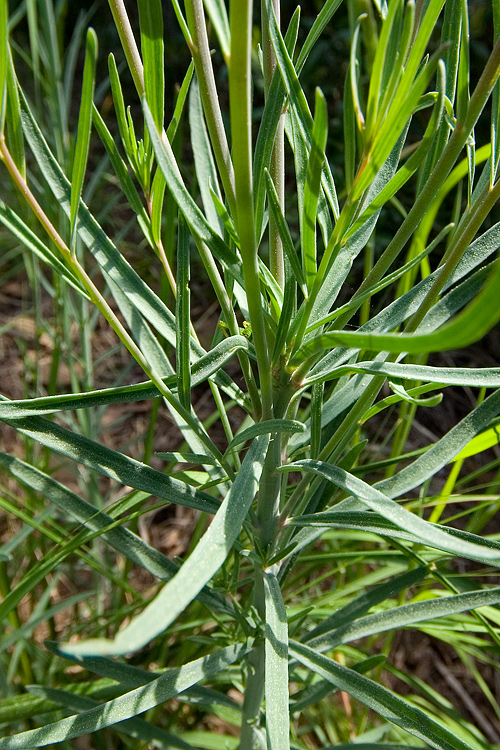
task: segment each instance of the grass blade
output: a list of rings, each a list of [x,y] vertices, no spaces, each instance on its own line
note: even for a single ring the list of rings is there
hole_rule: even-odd
[[[49,476],[19,459],[0,452],[0,465],[21,483],[38,492],[63,512],[70,515],[92,532],[98,532],[105,541],[132,562],[142,567],[161,580],[168,581],[177,573],[179,566],[159,551],[153,548],[123,525],[116,526],[115,517],[98,510],[92,505]],[[229,612],[230,609],[222,598],[205,587],[197,597],[209,606]],[[85,541],[82,537],[81,544]]]

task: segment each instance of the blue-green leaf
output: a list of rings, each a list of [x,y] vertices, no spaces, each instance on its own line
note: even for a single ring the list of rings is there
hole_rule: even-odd
[[[177,573],[162,590],[160,594],[112,640],[94,639],[78,644],[68,643],[60,650],[70,655],[113,655],[124,654],[141,648],[166,629],[197,595],[203,587],[213,576],[224,562],[239,534],[257,490],[269,439],[267,435],[256,439],[247,454],[229,492],[204,535]]]

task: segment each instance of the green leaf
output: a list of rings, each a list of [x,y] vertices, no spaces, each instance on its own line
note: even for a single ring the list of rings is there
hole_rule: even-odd
[[[421,543],[459,556],[464,555],[480,560],[500,559],[499,551],[489,549],[484,545],[456,541],[450,538],[447,530],[431,524],[405,509],[378,490],[372,487],[360,479],[337,467],[321,461],[309,460],[304,460],[292,463],[285,467],[281,467],[280,471],[293,471],[301,468],[319,475],[331,482],[341,489],[352,494],[377,514],[383,517],[403,530],[411,529],[413,535],[419,539]]]
[[[421,537],[409,530],[405,530],[376,513],[351,509],[358,506],[355,501],[351,500],[337,505],[335,510],[331,510],[318,513],[299,516],[289,521],[293,526],[312,526],[300,541],[299,549],[317,538],[313,531],[314,527],[347,529],[369,533],[384,537],[404,540],[416,544],[422,544]],[[500,558],[500,544],[489,539],[448,527],[445,527],[447,536],[490,550],[492,555],[496,555],[496,559],[489,557],[482,561],[491,566],[500,567],[496,560]],[[478,556],[474,551],[471,555],[463,549],[461,555],[466,558],[477,560]],[[443,531],[443,527],[436,525],[437,530]]]
[[[263,579],[264,585],[266,620],[265,667],[266,728],[270,746],[275,750],[289,750],[290,746],[289,739],[290,730],[288,682],[288,632],[287,617],[279,583],[273,573],[265,572]]]
[[[70,244],[74,252],[78,217],[78,210],[81,198],[83,183],[87,165],[89,150],[92,120],[92,113],[97,57],[97,37],[93,29],[89,27],[87,35],[81,99],[78,122],[78,127],[73,166],[71,184],[70,216],[71,236]]]
[[[32,252],[50,267],[81,295],[86,299],[89,299],[87,292],[85,291],[80,282],[64,264],[34,233],[14,212],[0,200],[0,221],[6,227]]]
[[[323,651],[351,641],[371,635],[406,627],[438,618],[458,614],[462,612],[500,603],[500,588],[485,590],[480,590],[395,606],[390,609],[379,612],[345,623],[341,626],[324,631],[321,635],[311,638],[307,638],[308,644],[313,648]]]
[[[297,354],[295,363],[300,362],[324,348],[331,348],[336,345],[346,345],[361,349],[399,353],[422,353],[462,348],[481,339],[500,319],[500,308],[496,303],[500,289],[500,263],[497,262],[485,286],[479,295],[453,320],[432,333],[388,333],[384,334],[336,331],[318,335],[311,341],[302,346]]]
[[[302,228],[302,258],[307,287],[311,288],[317,272],[316,249],[316,220],[321,181],[321,175],[323,164],[325,160],[325,152],[328,130],[328,119],[326,101],[321,91],[317,87],[315,100],[316,104],[314,121],[311,139],[311,148],[308,161],[306,182],[304,190]]]
[[[8,28],[8,0],[0,0],[0,134],[3,135],[6,114],[7,102],[7,71],[9,62],[8,41],[9,37]]]
[[[178,572],[178,565],[163,554],[149,545],[138,536],[122,525],[117,526],[113,515],[102,512],[49,476],[19,459],[0,452],[0,465],[13,477],[24,485],[38,492],[63,512],[70,515],[92,532],[98,532],[105,541],[132,562],[140,566],[159,579],[168,581]],[[200,593],[198,598],[209,606],[228,611],[228,606],[222,598],[205,588]]]
[[[7,142],[10,153],[16,165],[23,177],[26,177],[26,159],[20,112],[20,105],[17,81],[11,54],[8,54],[7,81],[7,94],[6,98],[7,108],[6,114]],[[1,121],[1,104],[0,102],[0,123]]]
[[[404,573],[362,594],[336,611],[303,637],[304,642],[316,641],[326,633],[349,626],[360,617],[364,615],[373,607],[421,582],[429,572],[428,566],[420,566]]]
[[[111,52],[108,57],[108,66],[110,79],[111,89],[120,136],[128,159],[136,174],[138,172],[137,149],[137,144],[135,140],[131,135],[127,118],[121,84],[114,56]]]
[[[77,394],[67,394],[14,401],[2,400],[0,395],[0,418],[18,419],[35,415],[49,414],[62,410],[85,408],[116,403],[151,399],[160,396],[159,392],[150,380],[141,383],[93,391]],[[194,362],[191,367],[191,382],[193,387],[202,383],[215,374],[231,359],[238,350],[243,349],[251,352],[251,345],[244,336],[234,336],[225,339],[212,349]],[[177,375],[172,375],[162,381],[170,388],[175,388],[177,381]]]
[[[491,425],[492,420],[500,414],[500,390],[495,390],[494,392],[435,444],[423,455],[408,466],[399,471],[395,476],[377,483],[375,487],[388,496],[394,498],[414,488],[424,482],[429,478],[436,475],[439,470],[453,459],[469,442],[474,436]]]
[[[146,98],[157,128],[161,131],[163,127],[164,115],[164,93],[165,89],[164,74],[163,14],[161,0],[138,0],[139,21],[141,36],[141,48],[144,71],[144,82]]]
[[[164,669],[154,672],[106,657],[80,657],[78,661],[85,669],[103,677],[109,678],[119,683],[122,688],[128,690],[139,687],[153,681],[165,671]],[[238,716],[241,712],[241,706],[223,693],[198,685],[185,690],[180,698],[208,706],[220,705],[228,709]],[[66,659],[69,658],[60,651],[58,644],[52,641],[45,641],[44,644],[49,651]]]
[[[230,32],[229,21],[227,15],[226,7],[223,0],[204,0],[204,4],[217,36],[226,63],[228,63],[230,56]]]
[[[274,183],[267,169],[264,170],[266,181],[267,193],[269,206],[278,229],[285,253],[288,260],[294,277],[305,297],[307,293],[305,278],[300,262],[291,237],[288,225],[283,215]]]
[[[177,291],[176,302],[176,357],[177,387],[179,399],[186,410],[191,411],[191,380],[190,357],[190,290],[189,286],[190,274],[190,239],[185,222],[180,214],[178,224],[177,273],[176,287]]]
[[[296,64],[296,68],[297,74],[300,74],[305,63],[316,42],[327,25],[342,2],[342,0],[327,0],[321,8],[314,21],[311,27],[298,56]]]
[[[189,120],[194,161],[197,180],[203,203],[204,210],[212,230],[219,235],[223,234],[220,218],[212,197],[213,192],[221,202],[222,201],[213,154],[208,136],[202,107],[197,79],[194,78],[191,86],[189,100]]]
[[[150,683],[129,692],[120,697],[79,714],[45,726],[9,737],[0,738],[0,750],[30,750],[94,732],[138,715],[176,696],[191,686],[222,670],[242,657],[248,648],[239,644],[218,651],[212,654],[188,663],[180,667],[170,669]]]
[[[277,25],[273,7],[270,0],[266,0],[269,23],[268,30],[279,70],[288,95],[292,114],[299,131],[299,137],[309,153],[311,146],[311,135],[313,127],[313,120],[303,91],[301,87],[287,47]],[[329,205],[336,219],[340,216],[335,185],[329,164],[326,160],[323,164],[322,177],[322,186]]]
[[[92,113],[93,123],[105,148],[111,163],[118,177],[122,189],[131,207],[136,214],[140,225],[146,237],[148,237],[150,221],[143,204],[125,163],[122,159],[110,132],[95,106]]]
[[[464,742],[430,716],[380,685],[348,668],[343,666],[302,644],[292,641],[289,650],[298,661],[340,689],[345,691],[384,718],[439,750],[471,750],[471,746]]]
[[[256,439],[247,454],[230,490],[205,534],[174,577],[168,582],[159,595],[112,640],[94,639],[78,644],[68,643],[60,650],[69,655],[118,655],[139,649],[165,630],[188,605],[223,564],[239,534],[257,490],[269,439],[267,435]]]
[[[193,750],[192,746],[175,736],[137,716],[120,723],[114,728],[117,732],[144,742],[151,742],[155,747],[167,749],[171,748],[178,748],[178,750]],[[75,711],[79,713],[90,710],[100,705],[98,701],[88,697],[78,695],[59,688],[50,688],[37,685],[28,685],[27,688],[31,694],[55,703],[71,711]]]
[[[167,140],[160,136],[153,119],[146,100],[144,99],[143,104],[145,119],[159,167],[163,173],[170,191],[185,219],[192,233],[206,244],[214,254],[226,267],[237,281],[242,281],[242,272],[236,256],[228,247],[219,235],[214,231],[205,217],[200,210],[184,183],[170,145]]]
[[[265,187],[264,170],[269,169],[274,143],[274,136],[283,111],[285,100],[285,88],[279,71],[275,70],[268,93],[261,120],[253,157],[254,197],[256,234],[257,238],[262,234],[264,227]],[[297,39],[300,17],[300,6],[298,5],[291,19],[285,38],[285,44],[292,55]]]
[[[360,373],[376,375],[384,375],[391,379],[395,378],[409,380],[415,380],[434,383],[437,385],[458,385],[482,388],[496,388],[500,386],[500,368],[457,368],[437,367],[376,361],[341,365],[321,372],[321,379],[328,380],[337,379],[349,374]],[[320,381],[320,372],[304,380],[304,386]]]
[[[195,490],[166,476],[160,472],[125,455],[80,435],[76,434],[65,428],[41,417],[28,417],[14,422],[3,420],[22,433],[51,449],[125,485],[141,490],[170,502],[183,504],[187,507],[192,507],[212,513],[219,507],[210,496]]]
[[[304,425],[300,422],[288,419],[272,419],[257,423],[243,430],[235,436],[228,446],[226,453],[230,451],[236,446],[260,436],[276,432],[280,433],[287,432],[291,433],[303,431]]]
[[[107,279],[114,283],[113,293],[120,309],[134,306],[134,326],[136,340],[140,334],[145,317],[165,339],[175,346],[175,326],[173,314],[159,298],[138,275],[110,240],[84,204],[80,201],[78,217],[78,233],[83,243],[92,253]],[[69,218],[71,187],[43,137],[34,117],[30,110],[24,97],[21,96],[22,117],[24,133],[41,171],[58,203]],[[200,353],[201,347],[196,352]]]
[[[461,461],[468,457],[477,455],[479,453],[495,446],[500,442],[500,426],[497,425],[481,433],[475,437],[455,456],[454,461]]]

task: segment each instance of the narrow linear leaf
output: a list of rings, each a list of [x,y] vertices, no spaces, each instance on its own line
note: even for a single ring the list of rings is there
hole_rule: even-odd
[[[195,76],[190,89],[189,104],[189,120],[194,161],[197,179],[205,213],[212,230],[221,237],[223,233],[219,214],[213,201],[212,192],[222,202],[216,168],[206,126],[200,95],[198,82]]]
[[[6,99],[7,103],[6,119],[7,131],[7,142],[10,153],[21,174],[26,177],[26,157],[24,140],[23,136],[20,112],[20,105],[17,81],[12,58],[12,54],[9,53],[8,57],[7,80],[7,95]]]
[[[242,281],[242,273],[236,256],[228,247],[223,240],[212,228],[187,189],[183,181],[168,140],[162,139],[155,124],[146,100],[144,99],[143,104],[145,119],[159,166],[164,175],[168,187],[180,210],[183,214],[192,233],[206,244],[238,281]]]
[[[495,426],[481,433],[472,439],[457,455],[454,459],[454,461],[461,461],[470,456],[474,456],[481,452],[497,445],[500,441],[500,425],[495,425]]]
[[[127,456],[102,445],[41,417],[28,417],[14,422],[3,420],[22,433],[51,449],[65,456],[123,484],[156,496],[165,500],[212,513],[216,511],[219,506],[209,495],[193,489],[187,485],[172,479],[158,471]]]
[[[13,477],[26,486],[38,492],[63,512],[71,516],[92,532],[100,532],[102,538],[116,550],[124,555],[127,559],[145,569],[154,576],[162,580],[168,581],[177,573],[179,566],[158,550],[154,549],[138,536],[122,525],[115,526],[115,517],[98,510],[92,505],[49,476],[19,459],[0,452],[0,465]],[[224,599],[205,588],[199,593],[199,599],[211,607],[231,611]]]
[[[326,101],[320,89],[316,89],[315,106],[315,114],[311,138],[311,148],[308,159],[306,183],[304,189],[302,231],[302,261],[308,289],[312,287],[317,271],[316,248],[316,221],[321,182],[321,175],[323,164],[325,160],[325,152],[328,130],[328,119]]]
[[[309,706],[317,703],[327,696],[330,696],[338,690],[327,680],[321,680],[297,694],[297,697],[291,702],[290,711],[295,712],[301,711]],[[363,674],[385,663],[387,658],[383,655],[378,655],[364,660],[353,665],[352,669],[358,673]],[[356,750],[357,746],[357,742],[354,748],[350,744],[348,747],[352,750]]]
[[[77,662],[89,671],[102,677],[109,678],[119,683],[124,690],[130,690],[154,681],[165,669],[153,672],[108,657],[80,657]],[[241,706],[223,693],[203,686],[196,685],[183,692],[183,696],[193,701],[202,702],[207,705],[220,705],[241,714]],[[51,641],[45,641],[44,645],[52,653],[67,659],[66,655],[61,652],[58,643]]]
[[[191,380],[190,357],[190,289],[189,285],[190,277],[190,238],[186,224],[181,215],[179,215],[178,228],[177,271],[176,286],[177,290],[176,303],[176,355],[177,389],[180,402],[185,409],[191,411]]]
[[[390,378],[430,382],[440,385],[460,385],[481,388],[497,388],[500,384],[500,368],[453,368],[372,361],[374,362],[360,362],[352,365],[348,364],[335,367],[328,373],[323,373],[324,379],[336,379],[349,374],[362,373],[377,375],[384,375]],[[317,381],[319,374],[306,379],[305,384],[309,385]]]
[[[58,256],[55,255],[14,212],[0,200],[0,220],[4,226],[8,228],[23,244],[27,248],[36,255],[59,275],[83,297],[88,300],[88,295],[78,279],[74,277],[70,269],[65,266]]]
[[[289,228],[283,215],[274,183],[267,169],[264,169],[265,174],[267,191],[269,206],[278,229],[285,253],[290,264],[291,269],[296,281],[305,296],[307,292],[305,278],[300,262],[291,237]]]
[[[0,419],[17,419],[35,415],[48,414],[63,410],[85,408],[116,403],[150,399],[160,396],[159,392],[150,380],[137,384],[97,390],[78,394],[68,394],[15,401],[0,400]],[[238,350],[243,349],[251,353],[251,346],[246,338],[242,336],[232,336],[224,340],[191,365],[191,380],[192,386],[199,385],[218,372],[234,355]],[[176,374],[162,380],[170,388],[175,389],[177,382]]]
[[[290,746],[289,737],[290,731],[288,677],[288,632],[287,617],[280,586],[275,575],[271,572],[266,572],[264,576],[264,584],[266,619],[265,664],[266,727],[270,746],[275,750],[289,750]]]
[[[221,650],[176,668],[172,668],[151,683],[131,691],[120,697],[79,714],[39,728],[8,737],[0,738],[0,750],[30,750],[88,734],[136,716],[174,697],[191,686],[222,670],[242,657],[248,648],[244,645],[239,644]]]
[[[121,722],[114,727],[117,732],[144,742],[151,742],[156,747],[166,750],[173,748],[180,750],[194,750],[188,743],[139,717],[135,717]],[[50,688],[37,685],[26,685],[27,689],[31,694],[55,703],[70,711],[75,711],[79,713],[90,710],[100,705],[98,701],[88,697],[75,694],[59,688]]]
[[[297,421],[286,419],[274,419],[257,423],[237,434],[229,444],[226,452],[232,450],[235,446],[240,445],[259,436],[277,432],[281,433],[286,432],[294,433],[303,431],[304,425]]]
[[[3,0],[0,4],[0,134],[3,135],[5,120],[7,104],[6,100],[7,96],[7,78],[8,54],[8,41],[9,37],[8,24],[8,4],[7,0]]]
[[[404,573],[362,594],[335,612],[318,625],[302,639],[306,642],[319,639],[323,634],[349,625],[360,617],[364,615],[373,607],[421,582],[430,569],[426,566],[420,566],[412,570]]]
[[[72,173],[71,186],[70,218],[71,232],[71,245],[74,251],[74,244],[76,240],[76,231],[78,216],[78,209],[81,198],[84,178],[87,166],[92,120],[92,113],[95,79],[95,73],[97,61],[97,37],[93,29],[89,27],[87,35],[81,99],[78,122],[78,127]]]
[[[422,353],[462,348],[479,340],[500,320],[500,307],[496,304],[500,288],[500,264],[497,262],[482,292],[453,320],[432,333],[388,333],[384,334],[338,331],[321,334],[301,347],[296,356],[296,362],[302,361],[320,350],[338,345],[345,345],[373,351],[384,351],[396,353]]]
[[[165,89],[164,72],[163,14],[161,0],[138,0],[139,21],[141,36],[141,48],[144,71],[144,83],[147,100],[157,127],[161,132],[164,118],[164,93]]]
[[[340,689],[345,691],[387,720],[439,750],[472,750],[470,746],[430,716],[380,685],[348,668],[343,666],[300,643],[294,641],[290,643],[290,651],[297,660]]]
[[[500,587],[488,590],[481,590],[396,606],[388,610],[375,613],[327,631],[312,639],[307,638],[309,646],[323,651],[334,647],[342,643],[347,643],[360,638],[390,630],[409,627],[414,624],[460,613],[485,606],[498,605],[500,601]]]
[[[352,494],[376,513],[385,518],[404,530],[409,529],[424,544],[456,555],[467,554],[467,556],[476,556],[480,560],[499,558],[498,551],[489,550],[485,546],[452,540],[445,529],[432,525],[399,505],[381,492],[367,484],[362,480],[337,467],[324,462],[307,459],[302,461],[298,461],[280,469],[289,471],[301,468],[319,475],[331,482],[340,488]]]
[[[197,595],[205,584],[210,580],[226,559],[241,529],[257,490],[269,439],[267,435],[256,439],[246,456],[230,490],[205,534],[174,577],[167,584],[156,598],[112,640],[94,639],[78,644],[66,644],[60,650],[70,655],[113,655],[124,654],[141,648],[166,629]]]
[[[389,538],[399,539],[416,544],[421,544],[421,537],[410,530],[402,529],[394,523],[375,513],[356,509],[363,505],[351,499],[337,505],[335,510],[299,516],[289,521],[290,525],[310,527],[300,541],[300,548],[316,538],[313,529],[317,527],[347,529],[366,532]],[[482,561],[491,566],[500,567],[500,544],[489,539],[448,527],[446,527],[446,533],[452,538],[485,548],[490,550],[492,554],[496,554],[496,559],[486,558]],[[479,559],[476,552],[469,554],[464,550],[460,556],[475,560]],[[435,525],[436,529],[443,531],[443,527]]]

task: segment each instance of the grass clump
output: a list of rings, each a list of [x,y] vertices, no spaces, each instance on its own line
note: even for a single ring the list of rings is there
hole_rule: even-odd
[[[172,3],[190,58],[175,100],[165,82],[164,18],[161,0],[139,0],[137,29],[119,0],[109,2],[122,47],[119,59],[110,53],[108,74],[98,81],[100,29],[81,16],[67,50],[61,53],[62,6],[29,2],[9,18],[7,1],[0,3],[1,162],[17,192],[6,188],[0,221],[22,246],[32,288],[34,330],[51,340],[49,378],[43,381],[35,358],[33,387],[14,399],[1,396],[0,419],[21,437],[13,451],[0,453],[5,478],[1,505],[15,533],[2,549],[3,685],[1,750],[48,746],[93,733],[90,747],[310,748],[315,747],[481,749],[499,743],[498,708],[491,686],[497,669],[500,588],[488,583],[500,563],[500,543],[483,531],[497,509],[498,462],[462,475],[472,457],[498,444],[500,368],[429,365],[429,354],[461,349],[482,339],[498,323],[500,225],[490,220],[500,194],[498,124],[498,7],[493,3],[495,41],[476,81],[470,67],[467,3],[437,1],[348,4],[351,44],[343,86],[343,164],[328,160],[329,102],[318,87],[308,101],[300,80],[313,50],[342,4],[327,0],[299,45],[300,6],[281,31],[279,1],[263,0],[255,49],[257,11],[249,0]],[[470,696],[465,718],[443,694],[390,658],[393,640],[402,629],[449,645],[481,695],[481,706]],[[179,559],[171,559],[143,537],[145,513],[177,506],[194,519],[192,536]],[[425,444],[412,444],[416,414],[438,408],[449,387],[469,389],[468,411]],[[130,436],[105,432],[106,417],[116,405],[137,403],[149,402],[140,455]],[[106,388],[99,381],[98,370],[111,355],[122,365]],[[220,61],[229,86],[220,96],[211,51],[216,44]],[[253,77],[263,83],[263,106],[256,123],[253,110]],[[207,328],[194,289],[216,301]],[[177,441],[165,445],[160,428],[164,412],[175,426]],[[81,83],[76,128],[69,125],[75,82]],[[95,351],[98,330],[114,333],[109,350]],[[15,40],[24,23],[31,41],[28,56]],[[477,147],[474,135],[488,118],[489,141]],[[213,406],[204,414],[195,396],[201,392]],[[61,389],[62,364],[69,364],[69,386]],[[80,468],[76,483],[65,471],[69,461]],[[49,639],[44,646],[32,635],[42,625]],[[141,244],[141,257],[129,255],[131,238]],[[148,271],[149,263],[162,270],[159,285]],[[116,227],[116,204],[129,218]],[[72,583],[70,597],[60,596],[62,581]],[[135,90],[121,88],[128,69]],[[364,273],[356,290],[350,288],[361,265]],[[84,68],[74,74],[81,48]]]

